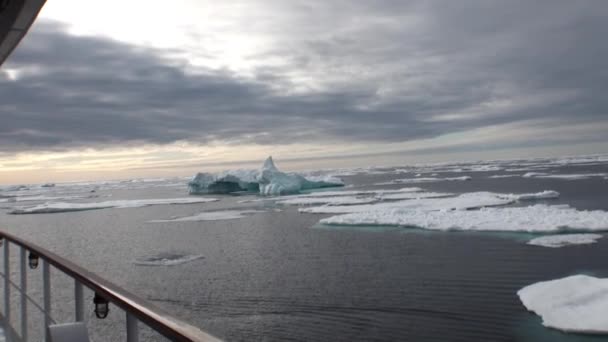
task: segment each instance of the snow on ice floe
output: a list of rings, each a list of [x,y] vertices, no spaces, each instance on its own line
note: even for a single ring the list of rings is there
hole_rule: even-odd
[[[520,201],[555,198],[559,196],[558,192],[547,190],[539,193],[515,194],[505,194],[489,192],[479,192],[465,193],[457,196],[449,197],[447,193],[417,192],[410,194],[397,194],[391,199],[406,198],[408,199],[391,202],[383,202],[370,204],[350,205],[318,206],[314,207],[300,208],[299,212],[321,214],[333,214],[362,212],[397,209],[430,211],[441,210],[463,210],[505,205]]]
[[[285,173],[278,170],[274,164],[271,156],[264,163],[263,167],[259,170],[239,170],[225,171],[218,174],[203,173],[199,173],[188,183],[189,189],[191,194],[203,194],[216,193],[220,194],[247,191],[248,192],[258,192],[263,195],[281,195],[298,193],[304,190],[328,187],[343,186],[344,184],[342,180],[331,175],[319,176],[311,176],[305,177],[299,174],[293,173]]]
[[[382,200],[398,200],[411,199],[432,198],[443,197],[454,196],[454,193],[430,192],[398,192],[394,193],[381,194],[377,197]]]
[[[516,292],[526,309],[535,313],[541,317],[543,326],[567,332],[602,334],[608,333],[608,287],[608,280],[585,275],[575,275],[564,278],[540,282],[527,286]]]
[[[518,174],[506,174],[502,175],[493,175],[488,177],[488,178],[495,179],[508,178],[515,177],[519,177],[522,175]]]
[[[147,222],[154,223],[181,222],[211,221],[238,219],[246,217],[253,214],[266,212],[259,210],[224,210],[222,211],[215,211],[203,212],[195,215],[183,217],[174,218],[162,220],[152,220]]]
[[[145,266],[174,266],[187,263],[196,260],[204,258],[204,256],[199,254],[195,255],[172,253],[162,253],[155,256],[148,257],[144,258],[140,258],[133,261],[134,265]]]
[[[537,232],[588,231],[608,231],[608,211],[581,211],[562,205],[551,206],[538,204],[533,206],[523,207],[491,208],[482,208],[478,210],[443,210],[429,211],[429,207],[417,209],[400,207],[394,208],[386,208],[379,210],[358,212],[326,218],[319,222],[326,224],[343,225],[390,225],[421,228],[433,230],[498,231]]]
[[[533,172],[529,172],[521,176],[527,178],[539,178],[552,179],[575,180],[581,180],[588,179],[594,177],[603,177],[608,176],[608,173],[595,173],[573,174],[553,174]]]
[[[396,179],[388,182],[380,183],[375,184],[378,185],[402,184],[417,183],[427,183],[431,182],[450,181],[467,181],[472,179],[470,176],[452,177],[436,178],[438,177],[419,177],[417,174],[417,178]]]
[[[431,211],[436,210],[460,210],[478,208],[488,206],[504,205],[514,202],[514,199],[506,197],[502,198],[493,193],[487,192],[476,192],[474,193],[466,193],[455,197],[435,198],[421,198],[397,201],[393,202],[383,202],[374,204],[370,204],[343,206],[324,206],[301,208],[298,211],[306,213],[333,213],[337,214],[342,213],[372,212],[398,209],[409,210]]]
[[[591,244],[597,242],[597,240],[603,237],[602,235],[598,234],[561,234],[557,235],[552,235],[544,236],[532,239],[527,244],[533,245],[553,248],[557,248],[565,246],[572,245]]]
[[[17,207],[7,213],[12,214],[31,214],[54,213],[80,211],[113,208],[133,208],[144,207],[154,205],[181,204],[187,204],[204,203],[217,201],[219,200],[214,198],[192,197],[187,198],[155,199],[125,200],[119,200],[99,202],[84,203],[50,202],[28,207]]]
[[[330,205],[340,205],[363,204],[371,203],[379,201],[376,198],[372,197],[341,196],[332,197],[328,196],[323,196],[321,197],[306,197],[292,198],[284,200],[279,201],[278,204],[297,205],[317,205],[321,204]]]
[[[367,190],[354,190],[332,191],[318,191],[305,194],[290,196],[291,197],[322,197],[329,196],[329,197],[340,196],[374,195],[379,196],[384,194],[403,193],[421,192],[425,190],[418,187],[404,187],[406,188],[394,189],[389,189]]]

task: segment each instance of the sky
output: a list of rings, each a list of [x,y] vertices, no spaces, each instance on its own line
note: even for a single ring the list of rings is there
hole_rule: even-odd
[[[347,1],[338,0],[274,1],[133,0],[127,1],[49,0],[28,34],[0,70],[0,184],[136,177],[179,176],[234,167],[256,167],[270,154],[283,169],[305,169],[602,153],[608,152],[608,48],[608,2],[601,0],[571,0]]]

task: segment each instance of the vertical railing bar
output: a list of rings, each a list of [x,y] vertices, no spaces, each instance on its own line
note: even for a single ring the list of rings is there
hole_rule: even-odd
[[[10,332],[11,331],[10,326],[10,256],[9,243],[8,239],[4,239],[4,272],[5,276],[4,289],[4,299],[5,303],[4,307],[5,333],[7,340],[9,340],[11,335]]]
[[[28,340],[27,327],[28,323],[27,304],[27,295],[26,297],[27,289],[27,285],[26,250],[24,247],[21,247],[20,254],[20,260],[21,290],[21,340],[25,342]]]
[[[84,310],[83,289],[83,285],[76,279],[74,279],[74,284],[75,306],[75,321],[79,322],[83,322],[84,320]]]
[[[51,295],[50,272],[50,266],[46,259],[42,259],[43,281],[43,296],[45,316],[44,323],[44,330],[45,342],[49,342],[50,338],[48,328],[51,324]]]
[[[126,312],[127,335],[127,342],[138,342],[139,333],[138,328],[138,322],[137,318],[130,313]]]

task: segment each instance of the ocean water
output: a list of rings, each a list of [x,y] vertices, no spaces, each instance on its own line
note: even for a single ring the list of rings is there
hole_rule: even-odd
[[[298,206],[283,205],[249,195],[212,195],[218,202],[178,205],[159,205],[136,208],[117,208],[48,214],[8,215],[14,206],[32,206],[46,201],[0,202],[0,225],[3,229],[41,245],[89,269],[186,321],[218,337],[232,341],[597,341],[605,337],[562,333],[542,326],[540,318],[525,309],[516,294],[519,289],[536,282],[581,273],[608,277],[608,239],[601,239],[595,244],[550,248],[526,245],[532,235],[521,233],[436,231],[390,226],[325,226],[317,223],[332,214],[300,214]],[[549,174],[608,174],[608,158],[588,158],[580,160],[541,160],[486,163],[493,171],[479,171],[485,164],[443,165],[370,169],[333,172],[345,174],[346,190],[398,189],[407,186],[417,186],[429,191],[460,193],[487,191],[506,193],[530,193],[553,189],[561,194],[558,199],[540,200],[532,203],[566,204],[581,210],[608,210],[608,176],[595,175],[586,179],[524,178],[525,172],[543,172]],[[68,202],[188,197],[184,179],[145,182],[76,184],[68,187],[40,188],[31,185],[28,190],[0,192],[4,196],[75,194],[99,196]],[[91,332],[100,342],[123,338],[124,313],[114,306],[107,320],[94,319],[92,303],[87,300],[87,315]],[[53,317],[59,322],[72,321],[72,282],[53,271]],[[205,221],[153,222],[220,210],[257,210],[238,218]],[[438,181],[416,184],[378,184],[415,176],[440,178],[470,176],[470,181]],[[39,299],[41,270],[29,271],[30,295]],[[163,340],[146,329],[142,328],[142,340]],[[41,321],[34,313],[30,322],[33,330],[42,331]],[[18,297],[14,295],[14,311],[18,312]],[[489,178],[506,174],[519,175],[506,178]],[[17,250],[12,250],[13,262],[18,258]]]

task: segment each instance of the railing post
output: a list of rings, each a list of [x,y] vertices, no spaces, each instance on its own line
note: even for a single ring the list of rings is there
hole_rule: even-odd
[[[127,335],[127,342],[138,342],[138,322],[137,318],[128,312],[126,313]]]
[[[51,324],[51,295],[50,272],[50,266],[46,259],[42,259],[43,281],[43,288],[44,314],[44,331],[45,341],[48,342],[50,341],[49,331],[48,328]]]
[[[81,283],[76,279],[74,281],[75,307],[75,321],[79,322],[83,322],[84,320],[84,308],[83,291],[83,287]]]
[[[10,256],[9,243],[8,239],[4,239],[4,275],[5,273],[4,282],[4,314],[5,324],[7,329],[4,329],[7,331],[6,335],[8,336],[10,335],[8,327],[10,326]]]
[[[23,247],[21,247],[20,254],[20,262],[21,290],[21,341],[27,342],[28,338],[27,329],[28,324],[27,305],[27,296],[26,298],[27,290],[27,270],[26,265],[27,261],[26,254],[26,249]]]

